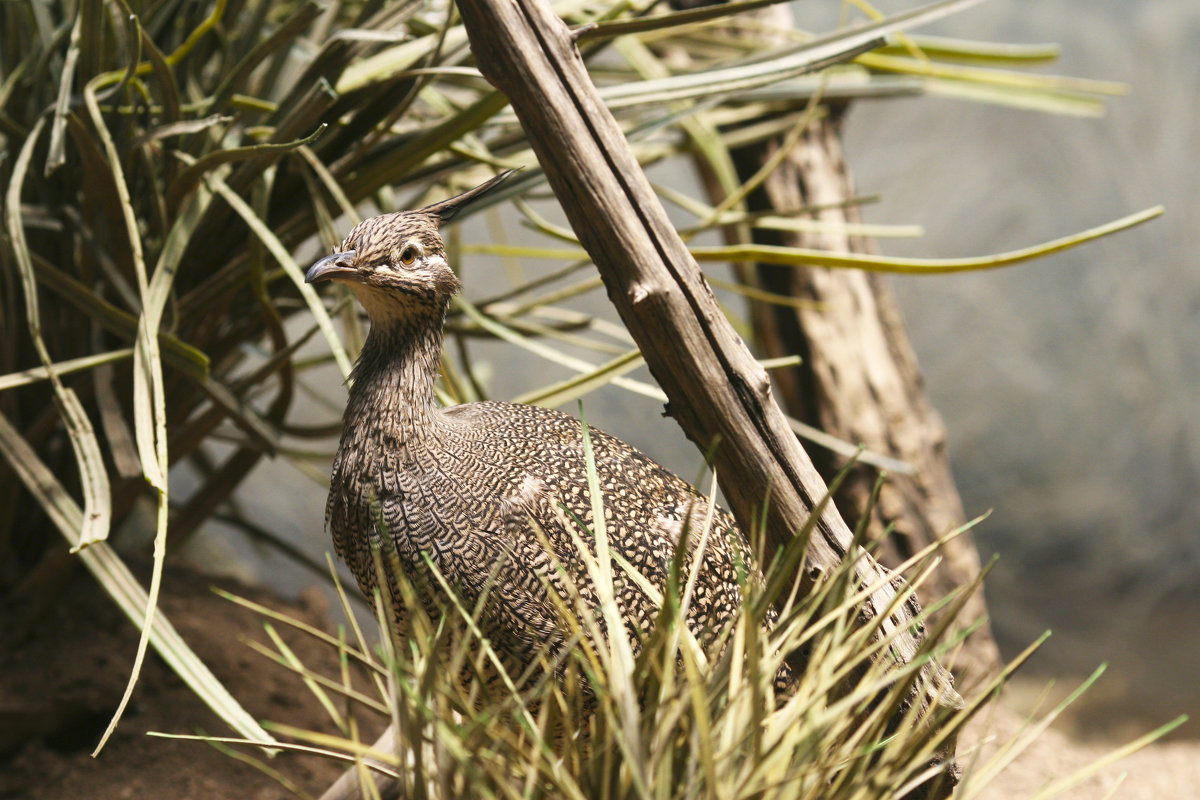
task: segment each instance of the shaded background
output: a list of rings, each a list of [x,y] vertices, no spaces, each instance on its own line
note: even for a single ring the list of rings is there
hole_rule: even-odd
[[[1055,633],[1031,669],[1038,674],[1083,675],[1105,660],[1112,668],[1081,705],[1083,732],[1109,713],[1157,722],[1187,710],[1194,720],[1181,733],[1200,734],[1200,482],[1200,149],[1198,85],[1200,70],[1200,2],[1059,0],[1035,3],[994,2],[954,17],[936,30],[950,35],[1019,42],[1059,41],[1064,54],[1053,72],[1129,83],[1130,96],[1112,99],[1106,119],[1070,119],[934,99],[859,105],[848,118],[846,147],[862,193],[882,193],[883,202],[866,210],[870,221],[910,221],[926,226],[924,239],[882,243],[888,254],[971,255],[1011,249],[1062,236],[1156,204],[1167,206],[1163,218],[1099,243],[1005,271],[894,281],[935,404],[947,421],[952,461],[969,514],[996,509],[976,533],[982,556],[1001,555],[987,591],[995,632],[1008,657],[1047,628]]]
[[[951,456],[969,515],[996,509],[975,532],[984,557],[1002,556],[987,589],[993,624],[1003,650],[1010,657],[1047,628],[1055,634],[1024,674],[1033,695],[1054,675],[1065,691],[1102,661],[1112,662],[1108,673],[1077,707],[1073,722],[1080,733],[1120,737],[1188,710],[1194,719],[1179,734],[1200,737],[1200,505],[1195,498],[1200,470],[1200,280],[1196,267],[1200,222],[1197,76],[1200,70],[1200,3],[1178,0],[1132,3],[1115,0],[1045,0],[1037,3],[993,2],[956,16],[929,32],[997,41],[1061,43],[1064,57],[1047,71],[1129,83],[1131,95],[1113,99],[1104,119],[1073,119],[933,98],[862,102],[848,116],[845,146],[861,192],[885,198],[866,210],[869,221],[922,224],[925,238],[881,242],[888,254],[947,257],[995,253],[1066,235],[1161,202],[1168,214],[1148,225],[1075,251],[999,272],[895,280],[932,397],[948,425]],[[319,557],[331,546],[321,527],[325,492],[283,461],[260,466],[238,495],[253,519]],[[697,478],[703,463],[673,423],[660,421],[661,403],[609,388],[588,399],[588,420],[653,455],[688,479]],[[236,532],[211,523],[212,536],[196,537],[189,556],[206,567],[255,579],[264,573],[286,593],[312,585],[312,576],[268,550],[255,550]],[[565,373],[506,347],[474,345],[492,397],[505,398]],[[461,264],[469,298],[487,297],[505,268],[477,259]],[[798,25],[817,31],[836,25],[835,3],[805,2],[795,9]],[[345,401],[339,377],[331,370],[319,391],[330,403],[296,411],[327,422]],[[463,241],[492,241],[521,234],[478,217],[464,226]],[[659,166],[654,179],[689,182],[680,188],[699,194],[687,165]],[[580,306],[592,312],[606,308],[599,293]],[[877,5],[887,13],[913,4],[891,1]],[[175,485],[186,493],[187,475],[177,471]],[[551,268],[533,262],[520,267],[530,272]]]

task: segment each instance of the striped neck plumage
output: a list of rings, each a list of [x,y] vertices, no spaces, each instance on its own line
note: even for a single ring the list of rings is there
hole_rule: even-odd
[[[434,389],[438,375],[443,344],[443,314],[397,315],[371,314],[371,327],[351,377],[352,381],[346,415],[347,427],[353,418],[357,425],[368,425],[408,437],[426,434],[437,423],[439,406]]]

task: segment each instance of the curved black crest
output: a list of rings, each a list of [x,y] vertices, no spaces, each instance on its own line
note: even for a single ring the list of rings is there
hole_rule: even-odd
[[[422,208],[419,212],[435,217],[440,225],[451,220],[461,211],[484,195],[508,180],[518,171],[514,169],[506,171],[475,187],[455,196]]]

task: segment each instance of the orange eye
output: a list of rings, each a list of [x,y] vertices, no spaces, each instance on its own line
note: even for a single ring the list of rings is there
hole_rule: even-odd
[[[407,246],[402,252],[400,256],[400,261],[403,266],[411,266],[415,261],[417,257],[417,253],[415,248],[411,246]]]

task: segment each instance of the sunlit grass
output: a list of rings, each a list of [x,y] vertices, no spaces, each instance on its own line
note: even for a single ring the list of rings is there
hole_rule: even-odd
[[[380,643],[370,648],[358,629],[351,643],[239,598],[229,598],[265,615],[278,666],[295,672],[330,714],[330,732],[299,729],[281,720],[267,724],[288,752],[337,759],[399,786],[400,797],[651,798],[809,798],[898,798],[948,778],[942,758],[969,720],[995,700],[1000,688],[1044,640],[1043,636],[956,709],[932,709],[910,700],[938,694],[920,667],[928,658],[950,659],[966,634],[947,635],[962,595],[950,599],[951,612],[929,631],[916,658],[904,665],[892,657],[889,637],[859,618],[867,587],[855,586],[851,559],[813,584],[797,577],[808,531],[802,531],[761,577],[750,572],[742,585],[742,609],[730,627],[702,644],[684,624],[690,599],[688,552],[698,561],[712,529],[683,531],[665,587],[638,583],[662,608],[651,630],[631,635],[623,624],[612,581],[639,578],[625,562],[587,544],[599,533],[577,524],[573,557],[584,561],[599,607],[587,603],[564,569],[556,575],[566,588],[557,594],[545,580],[558,614],[558,637],[549,637],[537,669],[511,673],[483,629],[488,597],[460,598],[431,561],[403,568],[392,554],[378,553],[377,568],[394,577],[395,594],[376,595]],[[974,797],[1098,677],[1099,671],[1066,700],[984,761],[974,760],[957,796]],[[293,625],[336,651],[343,666],[339,675],[319,675],[300,662],[271,629],[277,623]],[[1035,795],[1050,798],[1113,760],[1144,746],[1182,722],[1178,719]],[[397,735],[382,751],[362,741],[357,731],[389,721]],[[915,587],[937,557],[936,546],[905,565]],[[269,767],[246,749],[239,754],[287,785],[285,764]],[[421,597],[436,586],[440,612],[431,616]],[[183,735],[212,743],[254,745],[255,741]],[[785,688],[777,680],[784,663],[798,669]],[[398,607],[409,623],[406,632],[389,625]],[[343,592],[343,612],[354,620]]]

